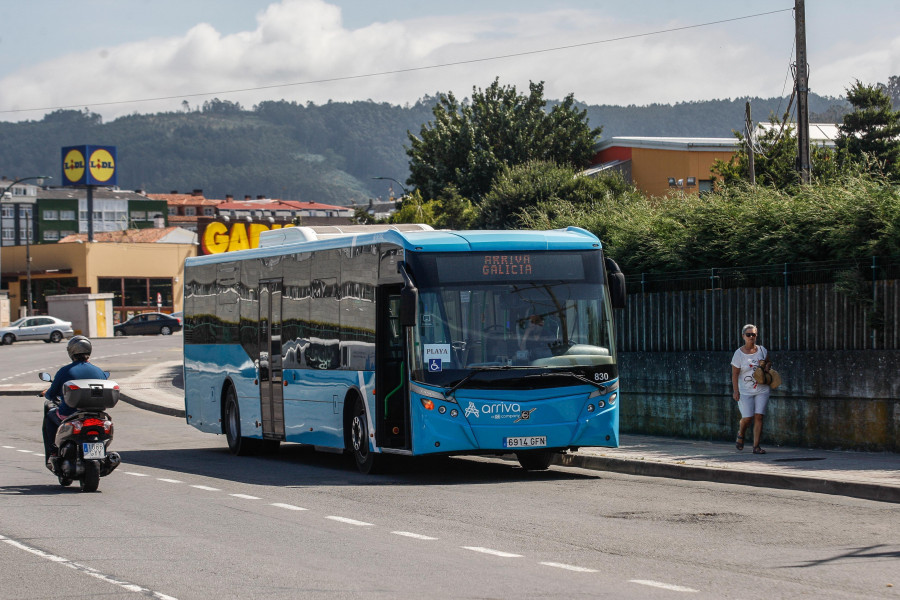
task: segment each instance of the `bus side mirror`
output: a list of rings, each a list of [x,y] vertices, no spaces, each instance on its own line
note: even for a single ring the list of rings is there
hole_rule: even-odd
[[[416,314],[418,302],[418,292],[417,288],[409,286],[405,286],[401,289],[400,300],[400,324],[404,327],[414,326],[416,323]]]
[[[400,295],[400,313],[399,318],[401,327],[408,327],[416,325],[416,316],[418,301],[418,290],[406,269],[406,265],[403,261],[398,264],[398,270],[404,281],[404,286],[401,290]]]
[[[605,258],[605,262],[608,288],[612,307],[617,309],[626,307],[626,288],[625,277],[618,265],[610,258]]]

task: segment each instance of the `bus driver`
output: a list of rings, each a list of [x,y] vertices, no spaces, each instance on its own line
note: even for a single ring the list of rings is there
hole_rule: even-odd
[[[543,358],[551,356],[550,344],[555,341],[556,337],[544,327],[544,318],[540,315],[530,315],[525,331],[520,341],[520,350],[527,351],[531,359]]]

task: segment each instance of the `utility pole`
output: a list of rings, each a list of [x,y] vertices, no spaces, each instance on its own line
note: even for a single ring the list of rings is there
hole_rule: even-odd
[[[797,96],[798,122],[798,168],[802,184],[810,183],[810,174],[811,170],[810,159],[808,94],[809,87],[808,78],[806,43],[805,10],[805,0],[795,0],[796,62],[796,76],[795,83]]]
[[[756,184],[755,171],[755,155],[753,138],[754,130],[753,122],[751,116],[751,106],[749,100],[746,103],[746,137],[748,157],[748,165],[750,181],[751,186]]]

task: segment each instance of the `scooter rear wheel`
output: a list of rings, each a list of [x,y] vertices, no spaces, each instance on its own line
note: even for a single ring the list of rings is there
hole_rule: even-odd
[[[97,463],[93,461],[85,461],[84,469],[84,473],[80,481],[80,487],[82,492],[94,492],[99,488],[100,472]]]

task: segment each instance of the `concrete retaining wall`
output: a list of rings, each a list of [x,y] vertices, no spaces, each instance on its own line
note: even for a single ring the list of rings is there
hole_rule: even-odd
[[[859,350],[834,352],[791,352],[773,353],[776,368],[783,376],[783,385],[771,394],[765,421],[763,443],[804,447],[900,452],[900,352]],[[620,428],[623,433],[648,434],[715,440],[734,440],[741,414],[731,396],[730,362],[733,352],[646,353],[631,352],[619,354],[622,395]]]

